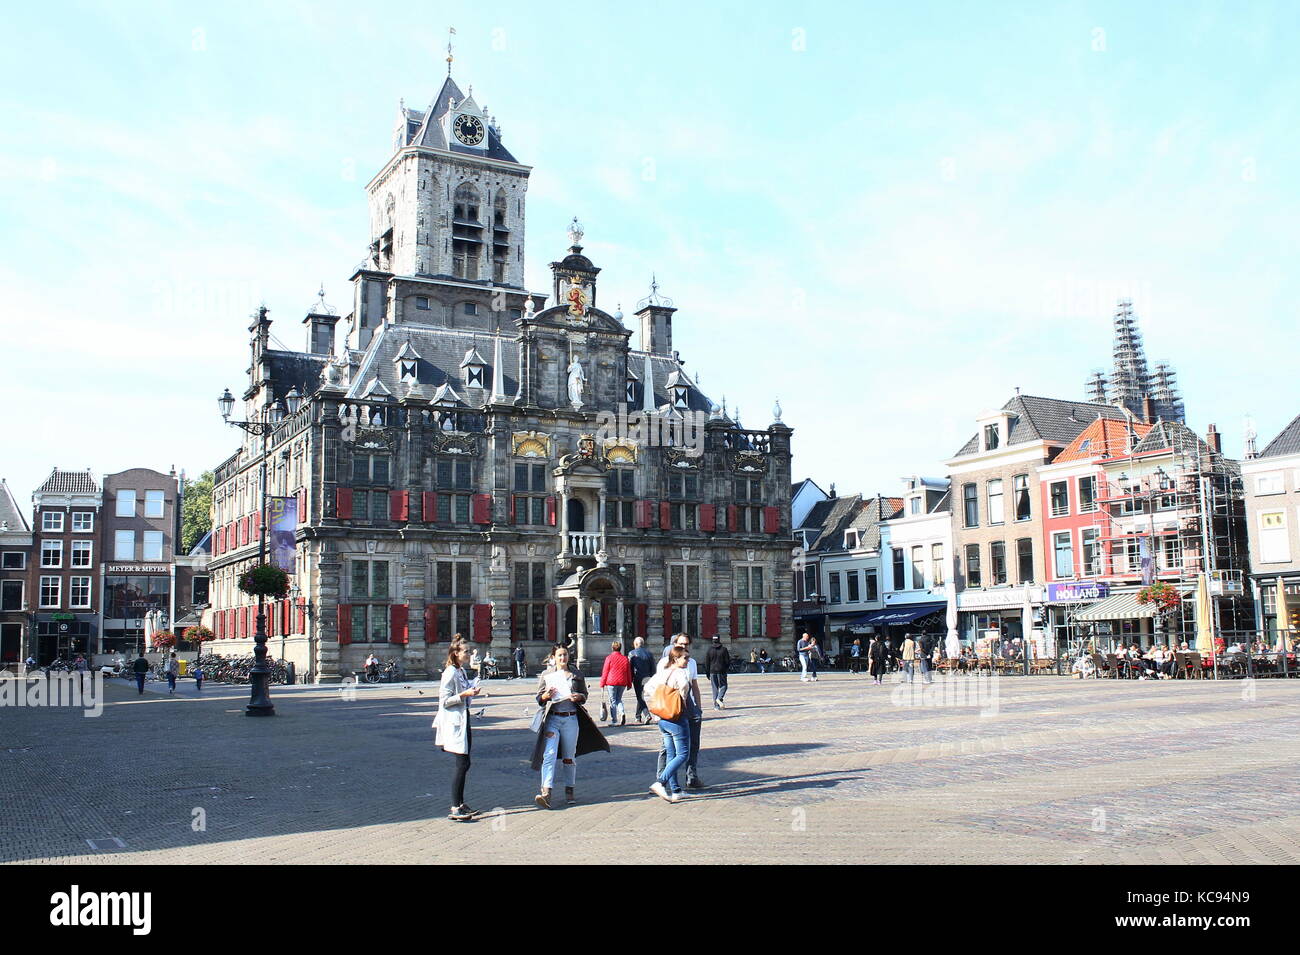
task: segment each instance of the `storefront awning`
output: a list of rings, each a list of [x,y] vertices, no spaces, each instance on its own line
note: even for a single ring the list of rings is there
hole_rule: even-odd
[[[1086,609],[1074,615],[1075,621],[1103,621],[1142,618],[1151,618],[1155,616],[1154,606],[1150,604],[1140,604],[1137,600],[1137,591],[1115,594],[1090,606]]]
[[[946,603],[929,603],[870,611],[861,615],[852,622],[856,623],[880,625],[900,625],[910,623],[920,618],[942,611],[946,608]]]

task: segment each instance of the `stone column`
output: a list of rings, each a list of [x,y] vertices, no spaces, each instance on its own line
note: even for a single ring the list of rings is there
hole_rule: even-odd
[[[568,513],[569,493],[567,485],[562,492],[560,503],[560,517],[559,522],[561,530],[561,555],[566,557],[569,553],[569,538]]]
[[[607,490],[603,485],[599,492],[599,529],[600,537],[599,550],[603,551],[607,551],[606,535],[606,516]]]
[[[589,598],[580,595],[577,599],[577,622],[576,645],[577,664],[579,672],[585,672],[587,660],[586,646],[589,608]]]
[[[622,597],[616,599],[616,630],[618,640],[623,643],[625,652],[628,648],[625,642],[625,635],[624,631],[625,623],[625,618],[624,601]]]

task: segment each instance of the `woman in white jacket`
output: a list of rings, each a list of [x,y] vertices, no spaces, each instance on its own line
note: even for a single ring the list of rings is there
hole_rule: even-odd
[[[446,752],[455,756],[455,765],[452,784],[452,805],[449,819],[462,821],[472,818],[475,812],[464,803],[465,780],[470,764],[471,732],[468,701],[482,692],[480,688],[471,684],[465,673],[464,667],[469,661],[470,653],[466,643],[456,640],[449,648],[440,686],[440,706],[434,721],[435,741]]]

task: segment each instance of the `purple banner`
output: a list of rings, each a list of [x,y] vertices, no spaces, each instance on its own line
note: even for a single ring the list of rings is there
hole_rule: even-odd
[[[1048,584],[1048,602],[1078,602],[1102,599],[1108,596],[1109,589],[1108,584],[1088,580],[1066,583]]]
[[[296,547],[295,534],[297,527],[297,497],[272,497],[268,504],[269,551],[271,564],[289,574],[296,573]]]

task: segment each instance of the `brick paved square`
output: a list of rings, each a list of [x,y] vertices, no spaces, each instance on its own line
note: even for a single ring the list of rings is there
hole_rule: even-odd
[[[494,681],[477,722],[467,798],[486,815],[467,825],[446,821],[451,760],[432,745],[434,685],[359,687],[351,701],[336,687],[276,687],[277,717],[260,721],[242,716],[247,688],[208,686],[200,699],[188,682],[173,699],[157,684],[139,697],[131,687],[110,680],[103,716],[89,720],[73,709],[0,708],[1,859],[6,862],[173,863],[524,862],[556,836],[580,857],[632,862],[657,862],[686,843],[702,859],[722,862],[1027,863],[1294,863],[1300,859],[1300,808],[1294,767],[1300,752],[1300,681],[1157,683],[1008,678],[998,684],[996,709],[974,705],[898,706],[902,689],[839,673],[806,685],[790,674],[734,676],[726,711],[706,710],[700,771],[708,788],[674,807],[647,794],[659,741],[657,728],[633,725],[607,730],[613,751],[579,760],[578,806],[545,812],[533,806],[538,778],[529,768],[532,682]]]

